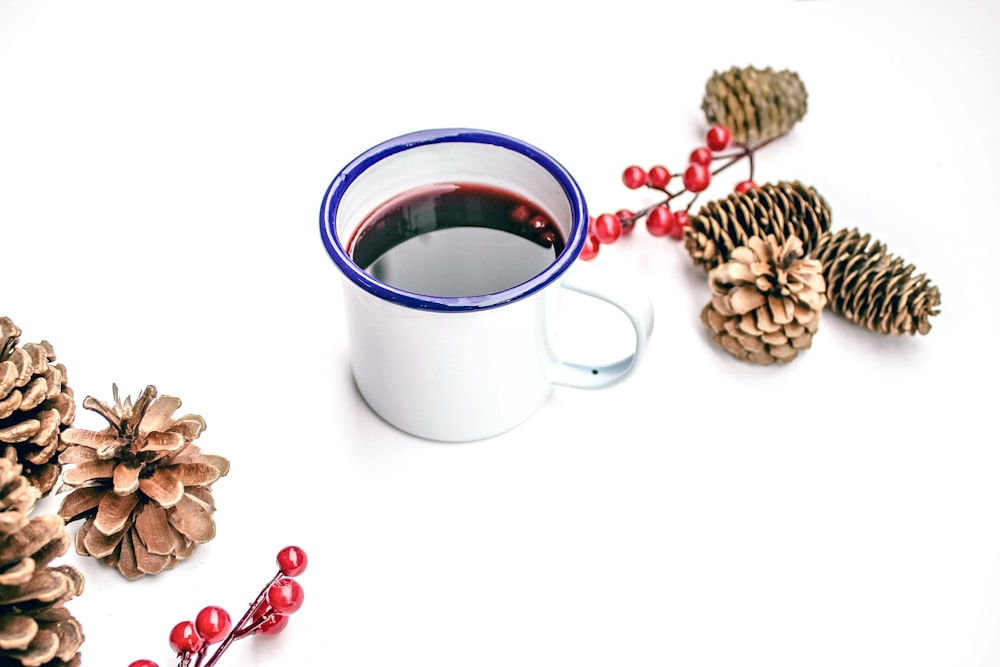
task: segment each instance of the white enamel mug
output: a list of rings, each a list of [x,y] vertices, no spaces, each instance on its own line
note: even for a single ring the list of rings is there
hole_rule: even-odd
[[[473,129],[440,129],[421,131],[391,139],[364,152],[340,171],[324,194],[320,215],[321,236],[328,253],[341,274],[351,368],[358,391],[373,411],[398,429],[423,438],[441,441],[469,441],[491,437],[519,425],[543,405],[555,385],[592,389],[606,388],[621,382],[637,368],[652,333],[653,305],[641,288],[577,259],[587,237],[588,215],[583,195],[574,179],[555,159],[531,145],[503,134]],[[542,270],[526,280],[483,294],[448,296],[411,292],[374,277],[352,259],[350,243],[371,214],[388,200],[412,190],[443,183],[471,183],[515,194],[545,212],[566,240],[562,251]],[[583,359],[562,359],[553,345],[553,329],[561,289],[572,290],[614,305],[627,316],[635,332],[634,351],[616,362],[595,364]]]

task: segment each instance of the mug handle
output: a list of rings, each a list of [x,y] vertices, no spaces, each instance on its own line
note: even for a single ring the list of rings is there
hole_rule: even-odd
[[[635,338],[635,348],[633,353],[613,363],[601,365],[589,365],[558,360],[554,363],[551,380],[554,384],[586,389],[596,389],[608,387],[622,381],[634,371],[644,353],[653,329],[653,307],[650,298],[633,284],[627,283],[615,275],[601,271],[598,267],[578,259],[566,274],[561,286],[566,289],[602,300],[616,307],[626,315],[634,328]]]

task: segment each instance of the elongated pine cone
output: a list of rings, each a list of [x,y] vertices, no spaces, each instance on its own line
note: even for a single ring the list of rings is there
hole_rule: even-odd
[[[21,331],[8,317],[0,317],[0,454],[22,466],[22,472],[45,496],[52,490],[62,470],[57,455],[66,447],[60,438],[60,433],[72,424],[75,414],[75,404],[72,390],[66,384],[67,378],[65,365],[53,363],[56,358],[52,345],[44,340],[40,344],[28,343],[18,347]]]
[[[794,236],[783,242],[771,235],[766,238],[752,237],[746,246],[734,249],[731,260],[718,266],[709,273],[709,284],[713,298],[702,310],[701,319],[712,335],[712,340],[738,359],[765,365],[793,360],[801,350],[810,347],[813,335],[817,332],[821,313],[826,303],[824,278],[819,260],[804,258],[802,242]]]
[[[215,537],[214,504],[211,485],[230,470],[227,458],[204,454],[193,442],[207,426],[200,415],[173,416],[182,401],[172,396],[157,397],[156,388],[148,385],[133,405],[130,397],[120,401],[117,386],[113,386],[114,407],[88,396],[82,406],[103,416],[110,426],[100,432],[75,428],[67,429],[62,436],[69,446],[59,457],[64,464],[75,466],[64,470],[63,482],[76,488],[64,498],[58,512],[65,521],[85,520],[76,534],[76,550],[80,555],[93,556],[131,580],[167,570],[193,554],[196,546]]]
[[[803,118],[807,110],[807,92],[798,74],[787,70],[775,71],[771,68],[759,69],[752,67],[742,68],[734,67],[721,73],[716,71],[706,84],[702,105],[702,109],[709,124],[718,124],[728,127],[735,142],[754,143],[774,138],[784,134]]]
[[[831,211],[825,199],[814,189],[797,182],[781,182],[761,185],[742,193],[731,193],[726,198],[708,202],[692,217],[684,232],[684,245],[695,264],[708,271],[722,263],[729,261],[734,249],[746,245],[750,238],[774,235],[780,244],[794,236],[800,240],[806,255],[814,248],[822,235],[830,229]]]
[[[822,263],[830,310],[865,328],[883,334],[904,335],[927,334],[931,328],[930,317],[938,314],[941,301],[940,289],[931,283],[925,274],[914,275],[914,266],[889,253],[884,244],[855,229],[844,229],[824,236],[811,254]]]
[[[77,569],[66,565],[50,566],[52,561],[66,553],[71,541],[62,519],[52,514],[29,517],[41,492],[23,474],[21,466],[5,458],[0,458],[0,667],[78,667],[81,663],[79,650],[85,638],[79,623],[63,605],[83,592],[85,578]]]

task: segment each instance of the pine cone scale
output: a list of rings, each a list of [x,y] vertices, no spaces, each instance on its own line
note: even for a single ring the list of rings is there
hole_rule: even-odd
[[[178,543],[176,532],[168,522],[165,510],[160,506],[146,503],[135,518],[135,527],[140,539],[151,553],[167,556],[173,553]]]
[[[122,462],[114,465],[112,476],[112,488],[115,494],[121,495],[134,494],[140,487],[140,475],[143,471],[145,467],[143,463]]]
[[[93,523],[94,527],[101,533],[105,535],[117,534],[124,530],[139,500],[137,496],[133,493],[124,496],[111,492],[104,494],[99,503]]]
[[[44,377],[36,377],[28,383],[22,391],[22,396],[20,410],[31,410],[40,405],[46,398],[48,387]]]
[[[38,630],[38,624],[33,618],[22,616],[8,616],[0,620],[0,650],[5,651],[26,649]]]
[[[50,602],[64,597],[74,589],[72,581],[60,572],[54,569],[37,570],[28,581],[21,584],[6,586],[0,586],[0,596],[8,604],[14,604],[32,601]]]
[[[81,484],[92,479],[112,478],[115,470],[115,461],[106,459],[87,462],[65,471],[63,475],[63,481],[68,485],[72,486]]]
[[[14,444],[25,442],[34,436],[39,430],[41,426],[41,422],[36,419],[26,419],[18,423],[8,427],[0,429],[0,442]]]
[[[84,640],[81,624],[75,619],[70,618],[52,623],[49,628],[58,639],[59,647],[56,652],[56,658],[65,662],[71,662],[77,654],[77,652]]]
[[[0,421],[9,418],[15,411],[19,409],[21,402],[21,394],[17,390],[13,391],[0,401]]]
[[[60,426],[61,417],[58,411],[54,408],[37,413],[39,428],[31,439],[31,443],[41,447],[38,451],[26,453],[25,459],[36,464],[44,464],[51,460],[56,451],[58,443],[58,430]]]
[[[123,537],[120,548],[117,552],[116,566],[121,574],[130,580],[138,579],[147,574],[138,568],[133,545],[133,539],[131,533],[127,533]]]
[[[155,554],[151,553],[142,542],[137,532],[131,533],[133,550],[135,556],[136,568],[144,574],[157,574],[167,568],[171,563],[171,558],[169,555]]]
[[[148,497],[164,508],[169,508],[181,501],[184,495],[184,486],[178,478],[166,468],[159,468],[150,476],[139,480],[139,489]]]
[[[116,551],[122,540],[123,535],[127,532],[126,529],[114,534],[106,535],[100,532],[92,522],[89,526],[91,529],[87,531],[83,538],[83,545],[87,551],[81,555],[91,555],[97,558],[105,557]]]
[[[183,447],[187,440],[184,434],[180,432],[153,432],[146,438],[145,443],[141,450],[145,452],[160,451],[165,451],[174,452]]]
[[[94,487],[85,487],[76,489],[69,493],[63,500],[58,511],[58,516],[68,524],[96,511],[100,501],[107,492],[106,488]]]
[[[18,655],[20,662],[24,667],[41,667],[55,658],[59,648],[59,638],[49,630],[40,629],[34,636],[28,647],[22,651],[10,651],[14,655]]]
[[[166,431],[173,423],[183,421],[184,417],[177,419],[173,418],[174,413],[181,407],[182,403],[178,398],[171,396],[162,396],[150,404],[150,406],[146,411],[140,423],[141,428],[151,433],[158,433]]]
[[[166,509],[167,516],[171,524],[179,533],[192,542],[197,544],[209,541],[215,536],[215,525],[211,518],[211,512],[199,501],[195,500],[192,496],[185,494],[181,501],[174,506]]]
[[[167,469],[179,480],[183,487],[194,486],[203,486],[211,484],[218,480],[220,473],[219,469],[212,465],[207,463],[184,463],[175,466],[171,466]]]
[[[107,431],[97,432],[74,428],[67,428],[62,435],[63,441],[69,445],[73,445],[90,448],[101,454],[105,454],[100,458],[109,458],[115,450],[127,445],[116,433]]]
[[[10,393],[12,389],[16,386],[16,381],[18,377],[18,372],[13,362],[6,360],[0,361],[0,396],[5,396]]]
[[[9,536],[0,546],[0,563],[6,563],[15,561],[19,554],[28,553],[35,554],[42,550],[44,546],[52,542],[65,532],[63,523],[56,515],[42,515],[28,520],[26,524],[14,534]]]

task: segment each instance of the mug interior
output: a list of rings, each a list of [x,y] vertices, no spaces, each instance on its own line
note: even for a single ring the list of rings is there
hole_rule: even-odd
[[[532,294],[557,279],[577,257],[586,239],[587,215],[584,199],[574,179],[559,163],[543,152],[519,140],[500,134],[478,130],[452,129],[417,132],[392,139],[365,152],[345,167],[332,182],[324,197],[320,218],[322,236],[329,255],[349,280],[378,297],[410,307],[437,310],[466,310],[494,307]],[[563,250],[545,269],[523,282],[495,292],[469,296],[435,296],[406,291],[376,279],[351,259],[348,250],[351,241],[369,215],[388,199],[416,188],[440,183],[472,183],[513,193],[539,207],[559,229],[565,242]]]

